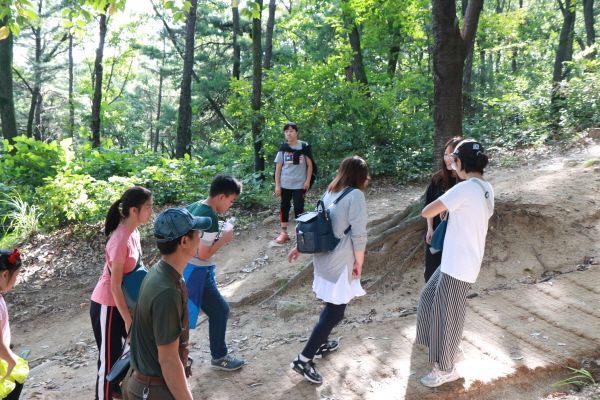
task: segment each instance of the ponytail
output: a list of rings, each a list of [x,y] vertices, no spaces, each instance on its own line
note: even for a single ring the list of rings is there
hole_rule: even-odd
[[[18,249],[10,250],[4,249],[0,249],[0,271],[8,270],[11,276],[22,264],[21,258],[20,257],[20,253]]]
[[[105,235],[108,236],[116,229],[123,218],[124,218],[121,212],[119,207],[122,202],[122,197],[112,204],[106,216],[105,221]]]
[[[105,235],[108,236],[115,230],[123,219],[129,217],[130,209],[133,207],[140,209],[142,205],[152,197],[151,191],[145,188],[139,186],[135,186],[126,190],[120,198],[112,204],[105,218]]]

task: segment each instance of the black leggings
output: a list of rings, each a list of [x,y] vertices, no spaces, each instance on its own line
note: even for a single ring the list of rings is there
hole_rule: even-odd
[[[20,396],[21,392],[23,388],[23,384],[22,384],[15,382],[16,384],[15,389],[7,395],[4,399],[7,400],[18,400]]]
[[[304,212],[304,199],[306,190],[302,189],[287,189],[281,188],[281,199],[280,218],[280,222],[289,222],[289,215],[291,204],[292,198],[294,203],[294,213],[296,217]]]
[[[309,359],[313,358],[316,352],[321,345],[327,342],[329,335],[335,326],[344,318],[344,314],[347,304],[336,305],[331,303],[326,303],[326,304],[320,315],[319,321],[314,328],[308,341],[302,353],[303,356]]]

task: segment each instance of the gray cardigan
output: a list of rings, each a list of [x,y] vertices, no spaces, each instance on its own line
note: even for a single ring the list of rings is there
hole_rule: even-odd
[[[348,266],[348,281],[352,279],[352,268],[355,260],[354,255],[354,251],[365,251],[367,240],[366,226],[367,222],[366,201],[363,193],[360,189],[355,189],[348,194],[334,206],[330,210],[334,233],[338,239],[351,224],[351,229],[348,235],[344,236],[334,250],[330,252],[314,254],[314,270],[315,274],[333,283],[337,282],[345,267]],[[330,206],[342,192],[334,193],[326,192],[323,201],[326,208]]]

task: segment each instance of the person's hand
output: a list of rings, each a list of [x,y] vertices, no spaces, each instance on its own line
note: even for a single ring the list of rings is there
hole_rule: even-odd
[[[429,228],[428,227],[426,235],[426,239],[425,239],[428,244],[432,243],[431,242],[431,240],[433,233],[433,229]]]
[[[308,179],[304,182],[303,187],[304,190],[308,190],[310,187],[310,178]]]
[[[7,370],[6,375],[1,379],[5,379],[9,377],[17,363],[17,357],[13,352],[9,350],[9,357],[5,360],[7,363]]]
[[[281,195],[281,188],[280,186],[276,186],[275,190],[275,194],[280,197]]]
[[[288,262],[290,262],[294,261],[298,258],[301,253],[298,251],[297,247],[294,247],[290,252],[288,255]]]
[[[441,220],[442,220],[446,217],[447,211],[447,210],[443,211],[439,214]]]
[[[230,242],[233,238],[233,229],[230,230],[226,231],[225,231],[221,237],[221,240],[223,240],[225,244],[226,243]]]
[[[356,261],[355,261],[353,265],[352,273],[352,277],[355,278],[359,278],[362,274],[362,264],[361,264]]]

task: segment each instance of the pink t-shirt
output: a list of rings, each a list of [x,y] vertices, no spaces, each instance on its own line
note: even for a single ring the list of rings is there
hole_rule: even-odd
[[[106,246],[106,261],[102,275],[92,294],[91,300],[103,305],[110,306],[116,306],[111,289],[111,277],[109,269],[110,263],[114,262],[123,264],[123,275],[126,275],[134,270],[138,259],[140,248],[140,235],[137,228],[132,232],[124,224],[120,224],[112,234]]]
[[[2,295],[0,295],[0,321],[2,332],[2,337],[4,344],[8,347],[10,346],[11,340],[10,325],[9,327],[8,313],[5,301]]]

